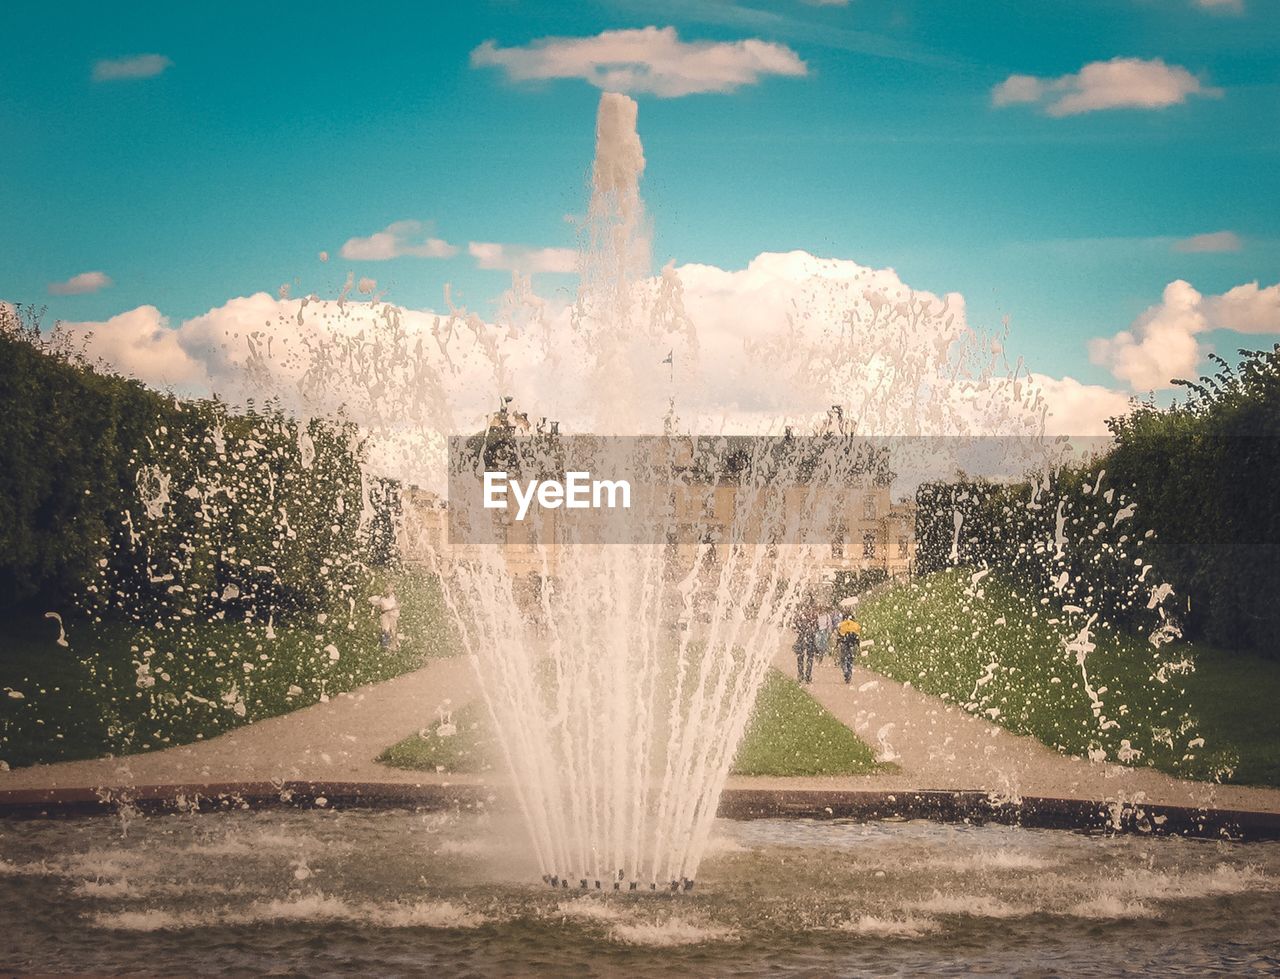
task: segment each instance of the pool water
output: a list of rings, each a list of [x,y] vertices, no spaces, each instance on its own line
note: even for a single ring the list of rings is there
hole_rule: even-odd
[[[6,971],[174,974],[585,975],[883,975],[887,973],[1065,975],[1280,974],[1280,843],[1226,843],[913,822],[719,821],[700,881],[690,894],[554,892],[539,881],[518,824],[496,816],[386,812],[272,811],[119,819],[98,818],[0,822],[0,964]]]

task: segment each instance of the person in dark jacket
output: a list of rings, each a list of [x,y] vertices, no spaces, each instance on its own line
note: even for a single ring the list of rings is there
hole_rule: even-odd
[[[794,624],[797,634],[794,646],[797,662],[797,680],[803,684],[811,683],[814,661],[817,651],[818,608],[811,600],[805,603],[796,614]]]
[[[851,683],[854,662],[859,652],[861,627],[854,617],[852,610],[846,610],[836,628],[837,658],[846,684]]]

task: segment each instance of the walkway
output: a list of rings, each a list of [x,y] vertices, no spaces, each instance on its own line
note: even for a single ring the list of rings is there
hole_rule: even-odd
[[[1013,799],[1034,796],[1280,812],[1280,789],[1223,786],[1181,781],[1153,770],[1096,764],[1058,753],[1031,738],[1015,735],[901,683],[858,667],[852,685],[845,686],[831,661],[817,668],[810,693],[901,771],[897,773],[835,778],[731,777],[729,787],[767,789],[831,789],[891,792],[910,790],[982,790]],[[386,748],[435,720],[437,705],[461,706],[477,695],[474,677],[465,657],[435,660],[411,674],[334,697],[332,701],[252,724],[204,742],[139,755],[29,767],[0,774],[0,791],[288,780],[298,781],[427,784],[474,782],[479,778],[406,771],[378,764],[374,759]],[[789,676],[795,672],[790,647],[780,650],[774,664]]]
[[[882,790],[981,789],[1014,799],[1029,796],[1106,801],[1141,801],[1157,804],[1280,812],[1280,789],[1214,785],[1180,780],[1151,769],[1096,763],[1057,752],[1032,738],[1015,734],[933,697],[859,666],[851,684],[846,686],[831,659],[816,668],[809,692],[887,760],[899,765],[900,774],[828,780],[830,787]],[[773,665],[791,677],[796,672],[794,655],[787,647],[776,656]],[[738,779],[735,784],[759,786],[774,780]]]
[[[437,719],[436,707],[448,699],[456,708],[476,696],[473,674],[465,657],[432,660],[420,669],[385,682],[369,685],[286,715],[266,719],[199,743],[122,757],[26,767],[0,774],[0,790],[47,788],[127,787],[145,785],[287,780],[330,782],[395,782],[415,784],[438,781],[434,775],[391,768],[373,761],[383,750]]]

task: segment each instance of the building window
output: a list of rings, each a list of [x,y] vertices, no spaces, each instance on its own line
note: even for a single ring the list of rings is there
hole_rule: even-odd
[[[845,556],[845,542],[846,528],[842,525],[836,525],[833,530],[831,549],[831,554],[834,559],[843,559]]]
[[[863,559],[873,559],[876,555],[876,536],[874,532],[867,532],[863,534]]]
[[[877,515],[877,503],[874,495],[868,494],[864,499],[863,513],[864,519],[876,519]]]
[[[713,490],[704,495],[702,502],[702,516],[706,518],[714,518],[716,515],[716,498]]]
[[[898,539],[898,558],[905,559],[909,557],[909,538],[905,536],[900,536]]]
[[[719,558],[718,535],[709,529],[703,531],[701,537],[703,560],[707,566],[716,566],[719,562]]]

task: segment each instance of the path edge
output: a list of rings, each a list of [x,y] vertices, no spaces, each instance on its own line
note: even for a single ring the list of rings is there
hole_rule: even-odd
[[[720,796],[717,816],[733,820],[778,819],[881,821],[923,819],[945,823],[994,824],[1106,834],[1132,834],[1240,841],[1280,840],[1280,812],[1255,811],[1041,797],[1004,798],[978,790],[910,790],[900,791],[726,788]],[[297,781],[250,781],[91,788],[28,789],[0,791],[0,819],[41,819],[107,815],[196,813],[282,809],[405,809],[431,811],[481,812],[503,806],[501,787],[475,782],[392,783]]]

